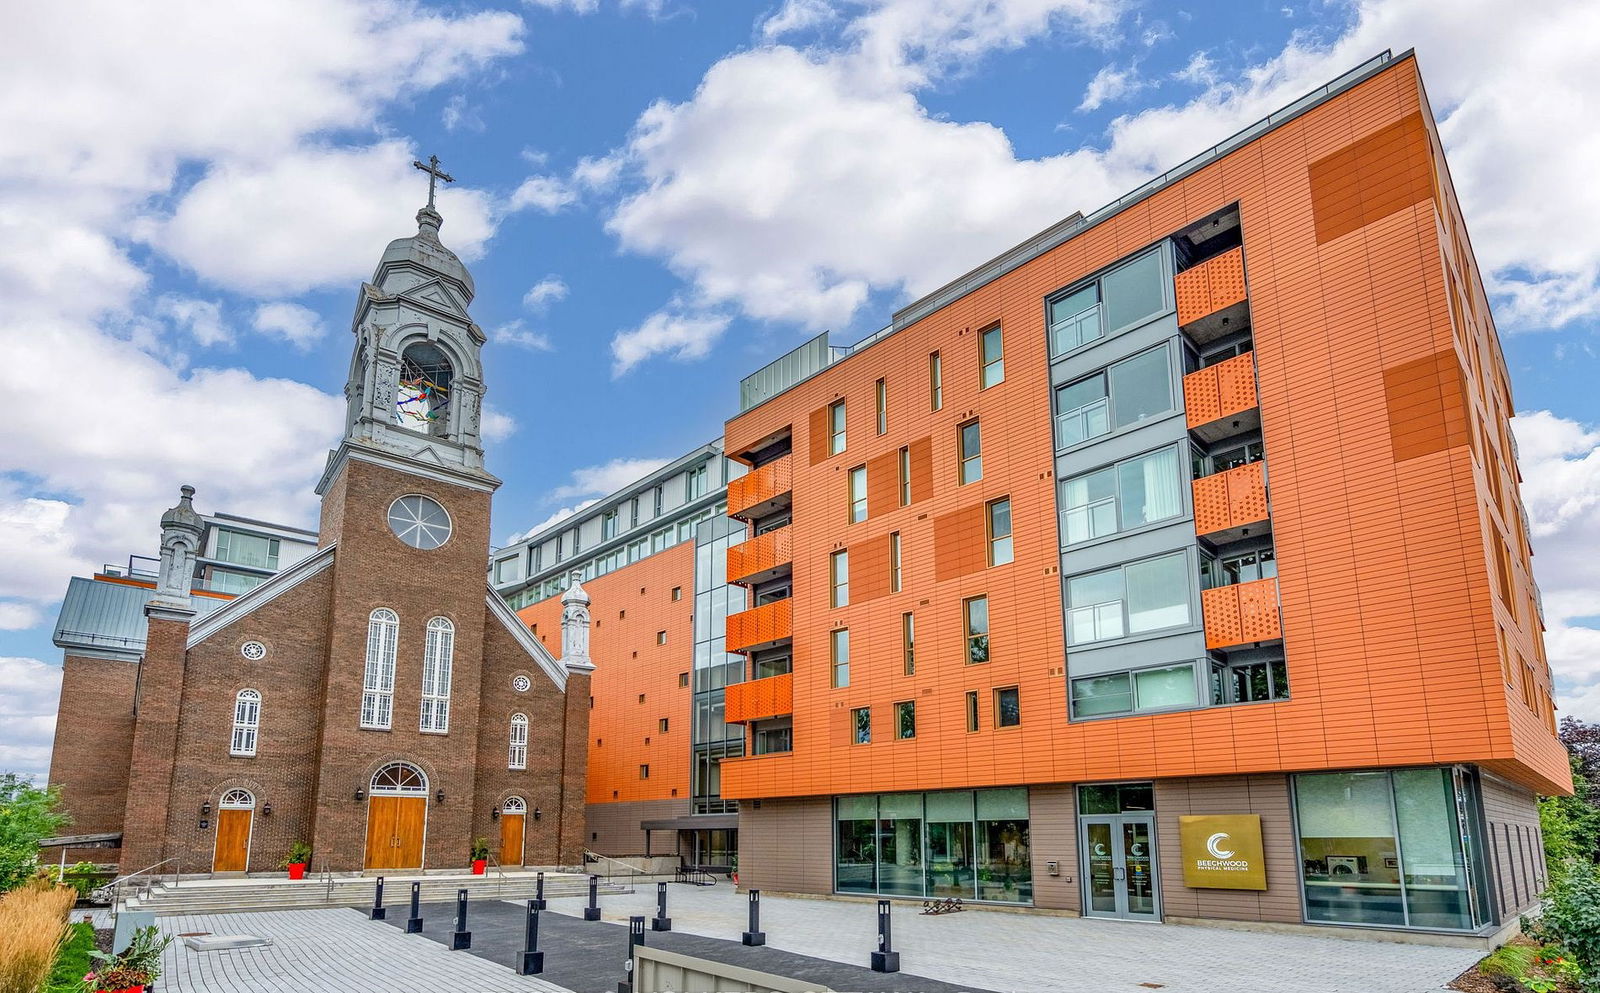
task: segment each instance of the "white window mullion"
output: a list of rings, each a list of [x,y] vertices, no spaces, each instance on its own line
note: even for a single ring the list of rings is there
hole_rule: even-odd
[[[369,621],[360,721],[362,727],[381,729],[389,729],[392,724],[392,701],[398,633],[398,618],[394,612],[384,607],[372,612]]]

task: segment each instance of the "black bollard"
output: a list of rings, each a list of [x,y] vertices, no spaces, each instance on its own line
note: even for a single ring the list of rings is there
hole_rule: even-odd
[[[636,972],[636,948],[645,943],[645,918],[641,916],[629,916],[629,934],[628,955],[624,964],[625,976],[624,980],[618,983],[618,993],[632,993]]]
[[[584,908],[583,917],[584,921],[601,921],[601,912],[597,902],[597,895],[598,875],[589,875],[589,905]]]
[[[899,972],[900,967],[900,958],[898,953],[893,951],[891,945],[890,913],[891,903],[887,900],[879,900],[877,904],[878,936],[878,950],[871,953],[871,970],[881,973]]]
[[[750,889],[749,894],[749,928],[742,936],[742,943],[746,946],[760,946],[765,944],[766,936],[759,928],[759,889]]]
[[[453,933],[451,946],[452,950],[470,949],[472,934],[467,928],[467,914],[468,888],[458,889],[456,927]]]
[[[521,954],[517,972],[521,975],[536,975],[543,971],[544,953],[538,950],[538,930],[539,910],[535,900],[528,900],[525,930],[525,945]]]
[[[386,909],[383,905],[384,878],[380,876],[376,880],[374,903],[370,913],[370,920],[386,920]]]
[[[544,872],[537,873],[536,888],[536,896],[534,902],[534,909],[541,911],[547,909],[547,904],[544,895]]]
[[[411,887],[410,908],[410,916],[406,925],[406,933],[421,933],[423,925],[423,920],[420,914],[420,882],[413,882]]]
[[[667,883],[658,881],[657,888],[657,916],[651,920],[651,929],[658,932],[668,932],[672,930],[672,921],[667,915]]]

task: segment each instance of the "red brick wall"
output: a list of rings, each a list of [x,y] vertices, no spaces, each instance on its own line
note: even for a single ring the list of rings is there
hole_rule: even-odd
[[[63,834],[89,834],[122,831],[125,811],[134,727],[134,701],[138,672],[137,662],[67,655],[63,663],[63,678],[48,782],[61,788],[62,808],[73,818]],[[100,861],[116,861],[119,854],[115,849],[98,851],[91,857]]]

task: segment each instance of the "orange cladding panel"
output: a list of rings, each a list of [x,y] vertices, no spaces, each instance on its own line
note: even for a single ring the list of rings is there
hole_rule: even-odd
[[[727,615],[725,637],[726,650],[730,652],[746,651],[791,637],[792,631],[793,599],[784,599]]]
[[[737,583],[746,577],[792,562],[791,537],[791,528],[783,527],[750,538],[729,548],[727,555],[727,580],[731,583]]]
[[[736,518],[747,509],[789,491],[791,487],[791,474],[792,456],[786,455],[741,476],[729,482],[727,491],[728,515]]]

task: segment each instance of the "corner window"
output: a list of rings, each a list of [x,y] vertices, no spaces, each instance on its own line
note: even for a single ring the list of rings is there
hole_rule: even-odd
[[[1290,693],[1285,660],[1273,660],[1226,665],[1214,664],[1212,668],[1212,704],[1221,705],[1287,699]]]
[[[1098,283],[1093,284],[1066,295],[1050,300],[1047,304],[1051,357],[1065,354],[1102,337],[1104,333],[1102,326]]]
[[[1058,357],[1104,337],[1146,322],[1168,309],[1165,277],[1160,249],[1153,249],[1123,264],[1083,286],[1048,299],[1046,306],[1051,358]]]
[[[829,436],[829,455],[835,455],[844,452],[846,448],[846,408],[844,400],[839,400],[829,406],[828,410]]]
[[[1017,687],[1007,687],[994,690],[994,725],[998,728],[1018,726],[1020,722],[1020,710],[1019,691]]]
[[[1004,381],[1003,340],[1001,326],[996,326],[982,332],[980,336],[980,389],[985,389],[998,384]]]
[[[1007,564],[1013,561],[1012,523],[1009,497],[990,502],[987,506],[988,564],[992,566]]]
[[[915,701],[897,702],[894,706],[896,718],[896,738],[902,740],[911,739],[916,736],[916,724]]]
[[[1063,480],[1061,486],[1062,539],[1065,544],[1075,544],[1179,516],[1183,511],[1181,465],[1177,448],[1167,448],[1132,458],[1098,470]]]
[[[1058,388],[1055,392],[1057,447],[1065,448],[1173,411],[1174,401],[1170,349],[1165,344],[1115,364],[1103,371]]]
[[[866,468],[863,464],[848,471],[849,523],[858,523],[866,520],[868,512],[867,503],[867,491]]]
[[[1191,621],[1190,598],[1191,579],[1186,554],[1182,551],[1070,578],[1067,584],[1067,623],[1069,644],[1084,644],[1115,639],[1187,624]]]
[[[855,744],[868,744],[871,740],[871,727],[870,708],[865,708],[852,709],[853,740]]]
[[[848,550],[840,550],[830,555],[830,606],[837,608],[849,605],[849,573]]]
[[[959,483],[965,485],[982,479],[981,436],[980,421],[974,420],[958,426]]]
[[[986,596],[982,596],[963,600],[963,608],[966,651],[966,664],[977,664],[987,662],[990,657],[989,630],[989,615]]]
[[[832,682],[833,688],[840,688],[849,686],[850,675],[849,670],[850,652],[849,629],[836,629],[830,632],[830,651]]]

